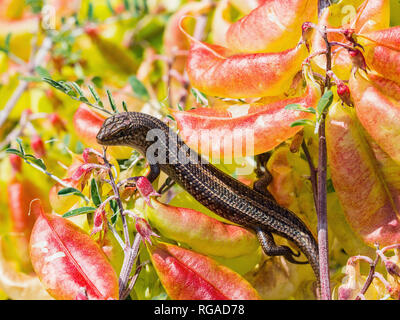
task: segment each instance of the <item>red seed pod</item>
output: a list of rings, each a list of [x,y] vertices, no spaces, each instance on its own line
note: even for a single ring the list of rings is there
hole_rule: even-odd
[[[346,39],[350,42],[355,43],[355,38],[354,40],[353,36],[355,32],[355,30],[350,28],[349,29],[345,29],[342,33]]]
[[[352,107],[353,106],[353,102],[351,96],[350,90],[348,86],[344,83],[341,80],[338,84],[337,82],[337,92],[342,101],[347,105]]]
[[[160,236],[155,233],[154,233],[149,224],[145,219],[138,217],[136,220],[135,227],[137,231],[142,237],[143,239],[151,244],[152,244],[151,239],[150,237],[153,236],[159,237]]]
[[[40,136],[39,136],[35,134],[35,135],[32,136],[30,145],[34,153],[37,158],[41,158],[46,155],[46,152],[43,141]]]
[[[58,131],[66,131],[66,127],[63,121],[57,113],[52,113],[48,115],[48,118],[50,122],[55,128]]]
[[[84,28],[85,33],[90,37],[93,38],[97,37],[99,32],[98,27],[94,25],[86,25]]]
[[[22,160],[19,156],[14,154],[10,154],[9,156],[9,160],[10,162],[14,173],[19,172],[21,172],[22,168]]]
[[[360,69],[366,72],[367,72],[367,65],[364,57],[362,53],[359,49],[353,49],[348,49],[348,52],[350,56],[353,66],[354,69]]]
[[[103,230],[103,223],[106,219],[105,214],[106,214],[103,208],[101,206],[95,211],[93,219],[93,228],[91,234],[92,235],[97,233]]]
[[[146,177],[141,176],[137,178],[136,182],[136,186],[139,192],[149,206],[151,207],[150,198],[150,196],[159,196],[161,195],[157,193],[150,182]]]
[[[313,31],[313,24],[310,22],[304,22],[302,26],[302,39],[304,42],[309,52],[309,42],[311,39]]]
[[[385,267],[389,274],[393,275],[392,276],[397,278],[400,277],[400,267],[394,262],[388,259],[387,258],[384,262]]]

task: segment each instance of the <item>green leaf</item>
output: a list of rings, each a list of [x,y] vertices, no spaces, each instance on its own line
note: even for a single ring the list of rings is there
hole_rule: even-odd
[[[85,103],[89,103],[88,99],[86,97],[82,96],[80,96],[79,99],[80,101]]]
[[[111,208],[113,212],[113,214],[110,219],[112,224],[115,225],[116,221],[117,221],[119,209],[116,200],[112,199],[109,203]]]
[[[307,108],[299,104],[295,103],[294,104],[290,104],[285,107],[286,110],[290,110],[306,112],[314,114],[316,113],[315,109],[311,107]]]
[[[97,92],[93,86],[89,85],[88,86],[88,87],[97,104],[102,108],[104,108],[104,106]]]
[[[26,5],[27,5],[31,6],[32,12],[36,14],[41,12],[43,5],[43,0],[25,0]]]
[[[145,14],[148,14],[149,10],[147,2],[147,0],[143,0],[143,10]]]
[[[96,76],[92,78],[91,81],[97,88],[101,89],[103,86],[103,82],[101,77],[97,76]]]
[[[125,101],[122,101],[122,106],[124,111],[127,112],[128,112],[128,109]]]
[[[6,148],[6,153],[11,154],[15,154],[21,157],[23,157],[23,155],[19,150],[12,148],[8,148],[7,150]]]
[[[201,92],[197,89],[195,88],[191,88],[191,92],[196,99],[197,104],[198,103],[201,103],[203,105],[208,106],[208,100],[206,96]]]
[[[35,68],[35,72],[42,78],[51,78],[51,76],[48,71],[44,68],[40,66],[38,66]]]
[[[78,189],[71,187],[67,187],[58,191],[58,195],[61,196],[66,196],[75,195],[83,197],[85,197]]]
[[[114,113],[118,113],[118,111],[114,100],[110,91],[108,89],[106,90],[109,102],[111,107],[114,112]]]
[[[111,4],[110,0],[107,0],[106,3],[108,8],[112,14],[113,15],[117,14],[116,13]]]
[[[5,44],[4,49],[8,51],[7,52],[10,50],[10,46],[11,36],[13,34],[9,33],[6,36],[5,40]]]
[[[148,91],[142,82],[134,75],[133,75],[128,78],[128,81],[130,84],[134,94],[139,98],[146,101],[150,99],[150,97]]]
[[[70,83],[78,94],[79,94],[80,97],[84,97],[84,93],[83,92],[80,88],[78,84],[74,82],[70,82]]]
[[[99,207],[102,202],[101,198],[96,180],[93,178],[92,177],[90,189],[92,202],[93,202],[96,207]]]
[[[326,91],[319,101],[317,107],[318,114],[320,115],[332,104],[333,100],[333,93],[331,90],[327,90],[329,91]]]
[[[93,21],[94,15],[93,16],[94,11],[93,8],[93,4],[90,2],[89,1],[87,14],[87,18],[89,21]]]
[[[18,143],[20,150],[21,154],[24,155],[25,155],[25,152],[23,147],[21,138],[17,138],[16,141]]]
[[[97,209],[93,207],[82,207],[80,208],[74,209],[69,211],[62,215],[62,217],[66,218],[75,216],[85,214],[92,213]]]
[[[124,4],[125,10],[129,10],[130,8],[129,1],[128,0],[124,0],[123,2]]]
[[[19,76],[19,79],[30,82],[40,82],[42,81],[42,77],[26,76]]]
[[[333,183],[332,179],[329,179],[326,181],[327,193],[334,193],[335,191],[333,184]]]
[[[66,93],[72,89],[70,88],[64,84],[64,83],[60,81],[56,81],[50,78],[44,77],[43,76],[43,81],[44,81],[56,89],[61,91],[67,94],[69,93]]]
[[[48,169],[47,168],[43,161],[43,160],[40,159],[30,154],[26,154],[24,157],[25,160],[30,162],[33,163],[38,166],[44,170]]]
[[[139,14],[141,10],[141,6],[139,4],[138,0],[134,0],[134,5],[136,14]]]
[[[290,127],[303,126],[309,125],[314,126],[315,124],[314,122],[308,119],[301,119],[297,120],[291,123]]]

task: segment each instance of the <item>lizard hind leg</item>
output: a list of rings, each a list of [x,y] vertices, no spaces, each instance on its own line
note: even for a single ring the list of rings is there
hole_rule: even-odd
[[[275,242],[271,233],[260,229],[256,229],[257,237],[263,250],[266,255],[271,256],[283,256],[285,259],[294,264],[307,264],[309,261],[299,261],[294,259],[294,257],[299,257],[301,252],[294,253],[290,247],[286,246],[278,246]]]

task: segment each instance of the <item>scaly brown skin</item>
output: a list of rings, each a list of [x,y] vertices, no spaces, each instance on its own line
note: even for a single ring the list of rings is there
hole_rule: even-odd
[[[318,245],[312,234],[305,225],[296,215],[259,192],[252,189],[216,168],[202,159],[196,152],[192,150],[163,122],[147,114],[135,112],[126,112],[117,114],[107,119],[97,135],[98,143],[106,146],[117,145],[130,146],[145,155],[150,165],[151,171],[148,177],[150,181],[154,181],[161,169],[205,207],[226,219],[255,231],[265,254],[272,256],[283,256],[292,263],[305,263],[294,260],[293,256],[297,256],[288,246],[277,246],[274,242],[272,232],[293,242],[305,255],[313,268],[319,286],[319,266]],[[153,153],[157,148],[159,153]]]

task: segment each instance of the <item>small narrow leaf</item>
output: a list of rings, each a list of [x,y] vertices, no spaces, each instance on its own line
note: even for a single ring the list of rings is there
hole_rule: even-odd
[[[113,212],[113,214],[110,219],[113,226],[117,221],[118,215],[119,209],[118,211],[118,206],[117,202],[113,199],[109,202],[111,208]]]
[[[128,109],[125,101],[122,101],[122,106],[124,111],[127,112],[128,112]]]
[[[24,155],[25,155],[25,152],[22,144],[22,140],[19,138],[17,138],[16,141],[18,143],[20,150],[21,154]]]
[[[292,110],[297,111],[306,112],[314,114],[316,113],[315,109],[311,107],[307,108],[299,104],[293,103],[295,104],[290,104],[285,107],[286,110]]]
[[[143,100],[149,100],[150,97],[148,92],[145,86],[144,85],[136,76],[133,75],[128,78],[128,79],[134,94],[139,98]]]
[[[91,81],[97,88],[101,89],[103,86],[102,78],[98,76],[96,76],[92,78]]]
[[[138,11],[136,12],[140,11],[140,6],[138,2],[138,0],[133,0],[134,5],[135,9],[135,11]]]
[[[84,94],[77,83],[73,82],[70,82],[70,83],[79,95],[80,97],[84,97]]]
[[[82,208],[73,209],[69,211],[62,215],[63,218],[66,218],[80,215],[85,214],[92,213],[97,209],[93,207],[80,207]]]
[[[129,10],[130,8],[129,1],[128,0],[124,0],[123,2],[124,4],[125,10]]]
[[[114,100],[110,91],[108,89],[106,90],[109,102],[111,107],[114,112],[114,113],[118,113],[118,111]]]
[[[71,89],[67,86],[61,81],[56,81],[50,78],[44,77],[43,80],[44,81],[50,85],[58,90],[59,90],[67,94]]]
[[[48,71],[44,68],[40,66],[38,66],[35,68],[35,72],[42,78],[51,78],[51,77]]]
[[[14,154],[19,156],[22,157],[23,157],[23,155],[19,150],[12,148],[8,148],[7,150],[6,148],[6,153],[10,154]]]
[[[193,95],[196,99],[196,102],[201,103],[203,105],[208,106],[208,100],[204,94],[197,89],[195,88],[191,88],[191,91]]]
[[[67,187],[62,189],[58,192],[58,195],[62,196],[77,195],[83,197],[81,196],[85,197],[84,196],[78,189],[71,187]]]
[[[319,101],[317,107],[318,114],[320,115],[332,104],[333,100],[333,93],[331,90],[327,90],[329,91],[326,91]]]
[[[98,207],[100,206],[102,202],[97,183],[95,179],[93,178],[92,177],[90,189],[92,202],[93,202],[96,207]]]
[[[5,48],[8,52],[10,48],[10,43],[12,34],[10,33],[9,32],[6,36],[5,41]]]
[[[104,106],[97,92],[93,86],[89,85],[88,86],[88,87],[97,104],[102,108],[104,108]]]
[[[108,8],[112,14],[113,15],[115,15],[115,10],[114,10],[110,1],[111,0],[107,0],[106,3]]]
[[[47,168],[43,161],[43,160],[40,159],[35,157],[35,156],[28,154],[27,153],[24,157],[25,160],[29,162],[33,163],[38,166],[44,170],[48,169]]]
[[[146,15],[149,11],[148,7],[147,0],[143,0],[143,10]]]
[[[94,10],[93,9],[93,5],[90,1],[88,5],[87,17],[89,21],[92,21],[94,17],[93,14]]]
[[[309,125],[314,126],[315,124],[314,122],[308,119],[301,119],[297,120],[291,123],[290,127],[303,126]]]

